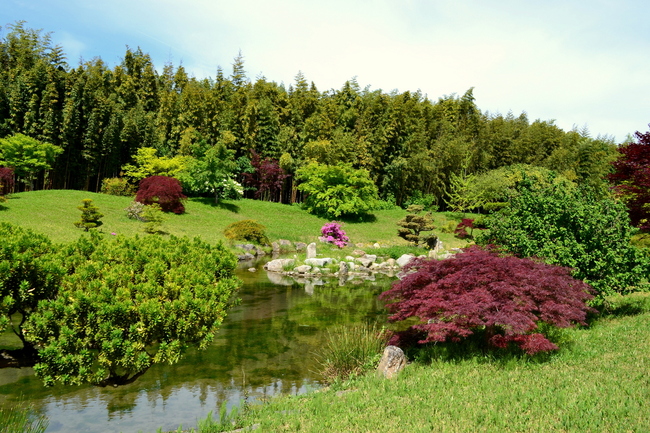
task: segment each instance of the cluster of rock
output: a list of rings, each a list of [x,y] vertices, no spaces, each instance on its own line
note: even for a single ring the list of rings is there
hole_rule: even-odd
[[[282,239],[272,243],[271,246],[271,252],[272,256],[277,257],[278,255],[293,252],[300,252],[305,250],[308,244],[301,242],[290,242],[292,241]],[[239,254],[238,257],[239,261],[251,261],[257,258],[267,255],[267,252],[258,246],[251,244],[238,244],[234,246],[243,250],[243,254]]]

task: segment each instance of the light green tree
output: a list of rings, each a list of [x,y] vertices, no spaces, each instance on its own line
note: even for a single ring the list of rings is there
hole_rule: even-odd
[[[48,143],[39,141],[35,139],[22,134],[17,134],[0,140],[0,165],[11,167],[19,179],[26,184],[29,190],[33,190],[35,177],[41,172],[50,169],[55,159],[63,150],[61,147]]]

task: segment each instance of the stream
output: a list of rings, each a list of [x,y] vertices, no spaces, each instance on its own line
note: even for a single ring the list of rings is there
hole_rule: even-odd
[[[236,271],[244,283],[238,295],[242,302],[230,311],[213,343],[204,351],[190,349],[179,363],[172,365],[155,365],[133,383],[121,387],[65,386],[44,387],[31,368],[0,368],[0,405],[8,405],[20,400],[32,404],[36,411],[49,417],[48,432],[85,432],[94,433],[137,432],[152,433],[162,426],[163,431],[194,427],[212,411],[216,419],[224,401],[229,409],[246,401],[254,405],[278,394],[301,394],[322,387],[315,353],[326,341],[327,330],[333,326],[377,321],[384,322],[387,316],[377,295],[389,288],[393,278],[377,276],[375,281],[353,280],[342,286],[337,279],[323,280],[321,284],[303,284],[276,274],[267,275],[259,263],[254,273],[244,266]],[[6,333],[0,340],[0,348],[5,348],[12,338]]]

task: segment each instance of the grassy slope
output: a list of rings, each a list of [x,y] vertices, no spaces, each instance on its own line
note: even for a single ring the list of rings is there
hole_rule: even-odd
[[[213,243],[224,239],[223,230],[230,223],[244,219],[254,219],[266,226],[270,240],[285,239],[293,241],[316,242],[322,226],[329,221],[306,213],[300,207],[252,200],[224,201],[218,205],[208,199],[191,199],[186,202],[186,213],[182,215],[168,214],[162,229],[171,235],[192,237],[196,236]],[[0,205],[0,220],[20,225],[48,235],[54,241],[67,242],[75,239],[83,232],[72,224],[80,219],[80,212],[77,208],[83,199],[90,198],[104,216],[99,229],[105,233],[114,233],[129,236],[143,233],[143,223],[127,218],[124,210],[131,202],[131,198],[114,196],[74,190],[49,190],[15,194],[5,203]],[[344,228],[353,243],[407,244],[397,234],[396,222],[407,214],[403,209],[375,211],[376,221],[361,223],[345,223]],[[466,244],[449,234],[439,234],[448,248]],[[446,222],[442,214],[436,216],[440,226]]]
[[[254,407],[245,420],[244,425],[261,424],[260,431],[343,432],[471,432],[476,431],[499,432],[550,432],[650,431],[648,408],[650,401],[650,312],[635,316],[599,319],[591,329],[566,331],[564,349],[546,362],[534,363],[521,360],[491,361],[474,356],[456,362],[434,361],[432,365],[411,364],[394,380],[379,379],[372,375],[355,380],[344,393],[331,390],[294,397],[281,397],[266,405]]]

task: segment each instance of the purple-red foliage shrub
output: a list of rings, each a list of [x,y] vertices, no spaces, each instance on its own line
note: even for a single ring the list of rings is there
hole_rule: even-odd
[[[322,235],[319,239],[323,242],[332,243],[340,248],[345,247],[349,241],[349,239],[345,231],[341,228],[341,224],[335,221],[325,224],[321,229],[321,233]]]
[[[513,343],[529,354],[557,349],[557,347],[538,331],[538,323],[543,322],[560,327],[571,327],[577,324],[585,325],[586,314],[593,310],[584,303],[593,297],[591,287],[582,281],[571,278],[571,269],[546,264],[534,260],[500,255],[497,251],[473,247],[446,260],[415,259],[406,266],[404,277],[379,297],[387,303],[391,321],[399,321],[414,317],[419,319],[418,323],[411,326],[407,332],[395,334],[390,344],[399,344],[414,340],[416,336],[419,344],[449,341],[457,342],[479,330],[484,330],[489,344],[497,348],[503,348]]]
[[[280,201],[280,194],[285,180],[288,176],[280,166],[278,161],[268,157],[262,160],[261,156],[251,148],[252,159],[251,157],[251,165],[254,169],[254,173],[243,173],[244,179],[244,184],[255,189],[254,198],[272,201]]]
[[[474,219],[467,218],[463,218],[456,227],[454,231],[455,236],[461,239],[465,239],[471,237],[474,227],[473,223]],[[470,228],[470,232],[466,231]]]
[[[614,172],[608,176],[609,181],[613,183],[615,191],[622,196],[628,208],[631,221],[635,225],[646,231],[650,231],[650,185],[650,131],[644,134],[636,132],[637,143],[631,143],[621,146],[617,149],[621,156],[613,162]]]
[[[0,167],[0,196],[9,194],[12,190],[14,185],[14,172],[12,168],[6,167]]]
[[[182,201],[187,198],[182,192],[182,187],[179,181],[175,178],[164,176],[151,176],[140,181],[135,200],[146,205],[150,205],[154,203],[158,203],[163,211],[168,212],[173,212],[177,214],[182,214],[185,210]]]

